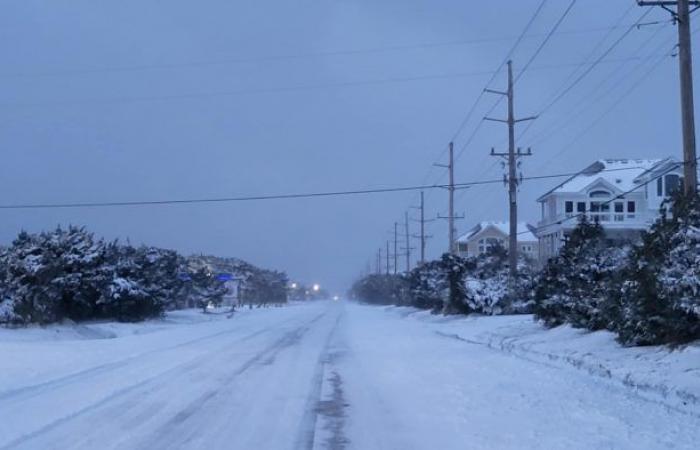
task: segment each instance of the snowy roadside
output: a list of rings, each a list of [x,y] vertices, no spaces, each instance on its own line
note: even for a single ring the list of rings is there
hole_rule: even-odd
[[[532,362],[567,369],[576,369],[598,379],[623,385],[642,397],[700,417],[700,343],[696,343],[673,350],[666,347],[622,347],[615,341],[614,334],[605,331],[589,332],[565,326],[547,329],[536,323],[531,315],[505,316],[442,316],[408,307],[387,307],[388,311],[423,322],[440,336],[461,340],[468,344],[485,346]]]

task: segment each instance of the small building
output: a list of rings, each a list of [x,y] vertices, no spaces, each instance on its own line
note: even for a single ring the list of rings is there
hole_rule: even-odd
[[[578,223],[581,216],[585,215],[591,221],[598,221],[604,228],[609,239],[616,241],[634,241],[639,239],[641,232],[648,229],[658,216],[662,202],[682,186],[682,168],[673,158],[665,159],[606,159],[597,161],[544,194],[536,200],[541,204],[541,218],[537,228],[540,261],[544,261],[556,255],[564,244],[566,237]]]
[[[458,238],[457,242],[459,255],[463,257],[475,257],[486,252],[494,246],[501,246],[507,250],[509,246],[509,222],[502,222],[486,221],[478,224],[472,228],[465,234]],[[526,223],[522,222],[517,226],[518,238],[518,249],[520,253],[534,260],[538,258],[538,240],[534,233],[534,227]]]

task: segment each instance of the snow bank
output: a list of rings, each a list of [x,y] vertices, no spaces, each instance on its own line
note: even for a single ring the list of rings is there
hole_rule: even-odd
[[[565,326],[548,329],[535,322],[531,315],[483,317],[439,316],[411,308],[390,307],[395,313],[428,323],[435,333],[444,337],[461,340],[470,345],[481,345],[534,362],[563,368],[580,370],[603,381],[621,384],[648,400],[658,402],[672,408],[700,416],[700,342],[676,349],[658,346],[652,347],[622,347],[615,340],[615,334],[606,331],[590,332]]]

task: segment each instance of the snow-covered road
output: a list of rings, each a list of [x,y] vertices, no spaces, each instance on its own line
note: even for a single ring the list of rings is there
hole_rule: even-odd
[[[243,313],[233,318],[179,326],[111,339],[41,342],[0,342],[0,386],[0,448],[39,449],[337,449],[463,449],[696,448],[700,438],[700,418],[636,396],[630,389],[603,382],[585,372],[553,366],[439,334],[434,325],[393,314],[381,308],[337,302],[325,302]]]

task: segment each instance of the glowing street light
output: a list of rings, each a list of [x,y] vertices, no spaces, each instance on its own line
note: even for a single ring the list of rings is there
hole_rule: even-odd
[[[298,286],[296,282],[294,282],[291,284],[291,288],[293,289],[296,289]]]
[[[314,284],[313,286],[313,290],[314,292],[318,292],[320,289],[320,285],[318,284]]]

